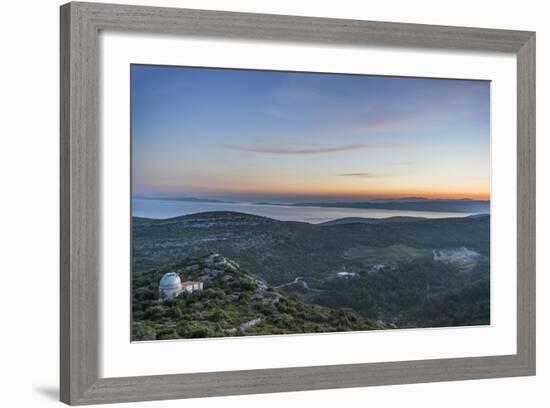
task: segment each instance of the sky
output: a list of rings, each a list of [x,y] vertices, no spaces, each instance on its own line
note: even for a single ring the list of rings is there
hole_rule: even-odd
[[[348,200],[407,197],[488,199],[490,192],[490,81],[481,81],[309,73],[136,65],[131,65],[132,187],[134,196],[181,196],[226,199],[299,201],[315,199]]]

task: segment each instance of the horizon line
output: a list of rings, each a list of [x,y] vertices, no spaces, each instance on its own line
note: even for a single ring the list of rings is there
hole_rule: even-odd
[[[130,195],[132,199],[149,198],[156,198],[160,199],[165,198],[180,198],[208,200],[229,200],[241,202],[250,202],[251,198],[258,199],[267,199],[271,198],[275,199],[328,200],[353,200],[350,202],[356,202],[359,200],[402,200],[407,199],[440,200],[461,200],[484,201],[490,201],[490,194],[468,194],[454,193],[433,195],[419,194],[385,195],[368,196],[360,195],[334,195],[312,194],[280,194],[276,193],[272,194],[267,194],[248,192],[237,192],[233,193],[206,194],[168,193],[139,193]],[[242,199],[238,198],[243,195]]]

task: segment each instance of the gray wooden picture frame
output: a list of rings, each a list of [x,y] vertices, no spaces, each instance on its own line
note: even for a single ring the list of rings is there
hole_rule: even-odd
[[[61,88],[60,126],[61,138],[61,222],[60,389],[61,401],[70,404],[90,404],[162,399],[169,399],[412,383],[535,375],[535,32],[394,23],[181,9],[76,2],[61,6]],[[371,45],[514,53],[517,59],[517,353],[513,355],[359,364],[117,378],[100,378],[98,374],[99,285],[99,164],[101,160],[99,145],[98,33],[102,30],[295,42],[324,43],[360,46]]]

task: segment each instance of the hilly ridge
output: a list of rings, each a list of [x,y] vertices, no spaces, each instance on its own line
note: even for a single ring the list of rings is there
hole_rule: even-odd
[[[186,258],[200,256],[213,251],[235,261],[271,287],[281,287],[280,291],[297,301],[335,308],[351,308],[362,316],[400,327],[433,327],[472,324],[488,324],[490,316],[489,253],[490,218],[486,215],[458,218],[434,219],[381,219],[343,220],[322,224],[284,221],[236,212],[207,212],[165,219],[133,218],[133,276],[138,282],[142,275],[177,263]],[[349,273],[343,279],[336,274],[342,271]]]
[[[477,200],[465,198],[461,199],[434,199],[419,197],[403,197],[395,199],[385,199],[381,198],[364,201],[353,201],[339,202],[335,201],[325,202],[303,202],[287,204],[283,204],[271,202],[260,202],[255,204],[266,205],[287,205],[297,207],[313,207],[336,208],[361,209],[374,209],[420,211],[441,212],[472,213],[489,213],[490,209],[490,200]]]
[[[238,261],[247,269],[252,270],[272,284],[277,285],[304,274],[318,276],[344,268],[361,269],[380,262],[373,256],[362,258],[348,255],[366,248],[382,248],[398,245],[430,253],[435,248],[457,248],[466,246],[484,255],[489,254],[489,217],[436,219],[425,219],[414,222],[389,222],[351,223],[327,225],[275,220],[270,218],[234,212],[207,212],[160,220],[138,218],[133,220],[133,268],[137,273],[183,257],[203,254],[213,250]]]

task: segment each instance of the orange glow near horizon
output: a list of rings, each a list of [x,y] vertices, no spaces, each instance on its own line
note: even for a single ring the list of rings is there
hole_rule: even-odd
[[[207,189],[198,187],[194,188],[180,188],[176,185],[166,186],[165,191],[174,194],[182,193],[190,191],[194,191],[198,194],[229,196],[262,196],[268,198],[272,196],[301,197],[323,197],[337,199],[367,199],[380,198],[395,199],[407,197],[418,197],[430,199],[463,199],[490,200],[491,192],[482,186],[456,191],[450,191],[442,187],[435,186],[431,188],[394,188],[390,187],[346,189],[347,188],[334,188],[316,189],[309,186],[285,186],[266,188],[259,188],[255,186],[227,188],[232,186],[219,187],[221,188],[212,187]]]
[[[228,195],[255,195],[267,197],[277,195],[277,196],[300,197],[329,197],[347,199],[362,199],[383,198],[392,199],[408,197],[418,197],[432,199],[465,199],[490,200],[490,193],[482,191],[454,192],[449,192],[437,190],[407,190],[395,191],[373,190],[366,190],[359,192],[347,192],[339,190],[326,191],[304,190],[300,191],[290,190],[274,190],[266,191],[245,189],[245,190],[230,191],[226,190],[211,191],[219,194]]]

